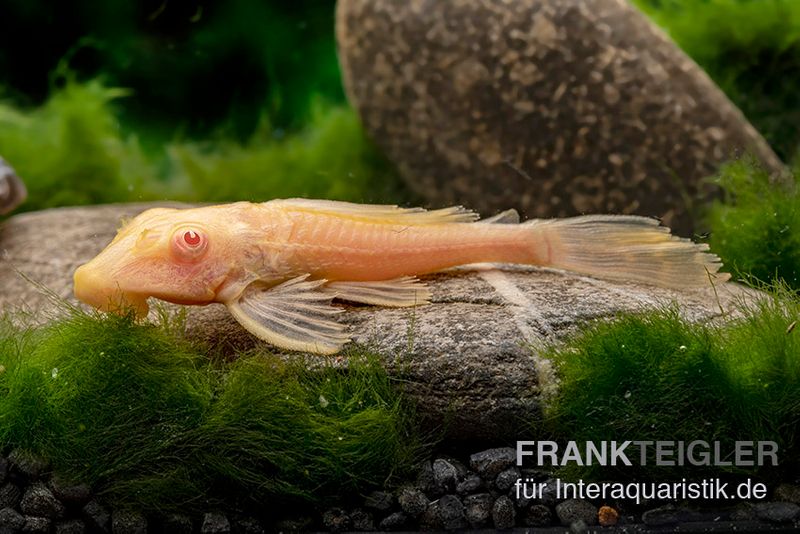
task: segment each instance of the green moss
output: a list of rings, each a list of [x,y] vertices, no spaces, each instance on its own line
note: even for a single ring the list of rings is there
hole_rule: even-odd
[[[385,482],[397,470],[415,463],[416,440],[410,430],[413,426],[406,408],[375,360],[351,353],[349,372],[328,368],[306,373],[297,363],[287,365],[274,358],[255,356],[235,362],[225,380],[225,386],[204,423],[196,432],[197,440],[205,444],[200,452],[202,464],[216,473],[218,480],[235,487],[244,479],[253,490],[248,497],[255,500],[288,494],[302,496],[344,494]]]
[[[189,468],[181,450],[187,448],[186,433],[198,425],[211,404],[212,392],[208,374],[202,371],[203,359],[187,345],[168,336],[155,327],[137,327],[129,318],[109,317],[98,320],[89,316],[77,315],[68,321],[56,323],[40,333],[33,349],[13,351],[2,358],[7,362],[7,394],[0,402],[0,442],[25,449],[49,459],[56,468],[70,478],[99,485],[106,493],[121,497],[122,489],[136,481],[162,478],[160,493],[169,493],[170,502],[183,502],[192,499],[199,489],[195,478],[187,476]],[[146,495],[143,500],[152,499],[156,495]]]
[[[142,194],[142,186],[153,179],[153,171],[139,149],[135,139],[122,139],[111,106],[113,100],[124,95],[124,91],[107,88],[96,82],[79,84],[69,81],[48,102],[39,108],[23,111],[6,104],[0,104],[0,155],[10,162],[25,182],[29,192],[29,199],[21,208],[31,210],[56,206],[111,202],[134,198]]]
[[[554,433],[563,439],[579,441],[624,440],[719,441],[729,448],[736,441],[772,440],[778,442],[782,472],[790,472],[798,467],[800,427],[800,342],[792,326],[800,315],[800,302],[785,289],[779,289],[772,297],[745,308],[745,317],[722,326],[690,324],[671,308],[643,314],[621,316],[609,322],[597,323],[551,354],[561,378],[561,387],[548,410],[548,421]],[[613,474],[610,468],[589,467],[579,470],[582,476],[651,479],[671,475],[679,478],[686,475],[685,468],[656,466],[650,465],[618,468]],[[778,472],[765,470],[762,475],[775,476]],[[718,475],[726,468],[710,467]],[[703,468],[693,467],[695,473],[703,473]]]
[[[126,95],[125,91],[106,87],[95,81],[84,84],[69,81],[42,107],[24,111],[0,103],[0,153],[14,168],[29,188],[29,198],[20,210],[33,210],[57,206],[166,199],[196,202],[249,200],[256,201],[295,196],[319,197],[369,202],[395,200],[403,195],[397,175],[366,138],[354,111],[317,104],[311,121],[302,130],[286,133],[265,124],[244,144],[222,137],[202,142],[176,141],[154,151],[144,152],[135,137],[123,134],[118,127],[115,108],[119,98]]]
[[[793,157],[800,146],[800,135],[796,126],[800,118],[796,95],[800,90],[795,73],[800,62],[800,4],[794,0],[635,0],[637,4],[657,23],[668,31],[671,37],[695,60],[702,66],[766,138],[784,160]]]
[[[709,221],[711,229],[710,246],[722,259],[727,269],[743,277],[768,282],[776,278],[783,280],[792,288],[800,289],[800,197],[795,181],[791,178],[784,183],[772,183],[768,174],[750,161],[745,159],[729,163],[722,168],[716,180],[725,193],[725,199],[714,203],[709,213]]]
[[[308,125],[300,132],[281,138],[275,138],[276,131],[264,126],[246,145],[224,140],[213,143],[190,143],[174,144],[169,148],[179,174],[190,187],[182,196],[193,200],[216,201],[251,200],[262,201],[277,198],[298,196],[369,202],[396,200],[401,190],[398,179],[389,165],[366,138],[356,113],[349,108],[333,108],[317,105]]]
[[[236,362],[212,364],[200,349],[177,336],[174,327],[135,324],[130,317],[98,316],[73,312],[70,317],[43,329],[20,331],[6,323],[0,331],[0,362],[6,369],[0,376],[0,443],[7,448],[17,448],[45,457],[63,477],[90,483],[113,504],[151,510],[189,509],[218,501],[241,507],[268,498],[274,503],[323,500],[344,488],[362,491],[412,467],[420,450],[411,411],[372,355],[351,354],[352,369],[347,373],[325,364],[311,372],[301,360],[287,363],[270,354],[244,354]]]

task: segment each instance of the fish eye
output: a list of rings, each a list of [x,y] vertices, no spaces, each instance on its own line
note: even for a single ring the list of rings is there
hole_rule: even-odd
[[[200,234],[193,230],[188,230],[183,233],[183,239],[186,245],[192,248],[195,248],[201,245],[202,241]]]
[[[183,227],[176,230],[173,235],[172,242],[172,252],[179,258],[185,260],[196,260],[202,257],[208,245],[208,240],[206,234],[197,228],[193,227]]]

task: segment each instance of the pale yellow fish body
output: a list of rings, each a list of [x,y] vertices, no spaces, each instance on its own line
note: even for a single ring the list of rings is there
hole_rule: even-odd
[[[186,209],[151,209],[129,222],[103,252],[75,272],[75,294],[80,300],[107,311],[133,306],[139,315],[146,314],[148,296],[180,304],[224,303],[244,327],[262,339],[283,348],[324,353],[337,352],[348,338],[334,316],[341,309],[330,305],[332,298],[385,306],[410,306],[427,302],[430,291],[413,277],[471,263],[488,262],[550,266],[608,278],[671,286],[708,284],[720,266],[717,258],[706,252],[706,247],[673,236],[651,219],[629,216],[591,216],[557,220],[518,222],[515,211],[504,212],[494,220],[476,221],[476,215],[458,207],[432,211],[291,198],[258,204],[242,203]]]

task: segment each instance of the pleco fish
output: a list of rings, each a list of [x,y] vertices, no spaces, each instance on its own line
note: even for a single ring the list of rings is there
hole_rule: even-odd
[[[11,167],[0,157],[0,216],[10,212],[25,200],[27,196],[27,190],[22,182]]]
[[[477,215],[458,206],[434,211],[321,200],[289,199],[256,204],[247,202],[187,209],[149,209],[129,222],[97,257],[77,269],[74,276],[75,297],[102,310],[119,311],[132,306],[140,317],[148,313],[147,297],[154,297],[174,303],[202,305],[220,301],[249,332],[280,348],[328,354],[337,352],[349,340],[342,325],[334,320],[340,309],[331,305],[332,299],[384,306],[402,307],[425,304],[431,295],[427,287],[413,276],[467,264],[484,262],[548,266],[613,280],[628,281],[672,287],[701,286],[728,279],[717,257],[707,252],[707,246],[674,236],[654,219],[636,216],[591,215],[565,219],[520,221],[513,209],[479,222]]]

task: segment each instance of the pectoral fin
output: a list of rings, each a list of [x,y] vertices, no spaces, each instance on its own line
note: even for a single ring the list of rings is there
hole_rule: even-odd
[[[430,291],[427,286],[413,277],[403,277],[395,279],[383,281],[355,282],[349,281],[338,281],[329,283],[322,289],[343,300],[367,304],[394,307],[405,307],[429,303]]]
[[[324,354],[332,354],[339,351],[349,339],[344,332],[344,327],[332,318],[342,310],[330,306],[332,296],[319,290],[326,280],[306,281],[308,274],[293,279],[273,287],[268,287],[256,282],[247,287],[237,299],[227,305],[230,312],[243,327],[261,339],[280,348]]]

